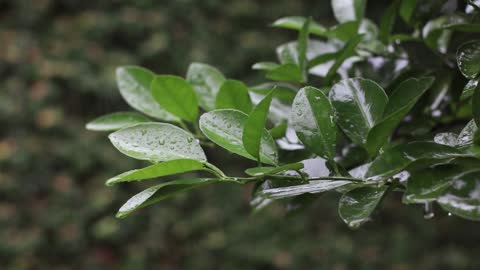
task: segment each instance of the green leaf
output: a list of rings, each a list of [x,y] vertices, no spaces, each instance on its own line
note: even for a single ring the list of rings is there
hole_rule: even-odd
[[[248,114],[252,108],[252,103],[249,95],[247,86],[243,82],[235,80],[226,80],[221,86],[219,91],[216,97],[216,109],[236,109]]]
[[[434,81],[434,77],[426,77],[418,79],[411,78],[404,81],[396,88],[390,97],[385,110],[383,119],[376,124],[374,126],[368,133],[367,142],[366,146],[370,156],[374,156],[378,151],[388,140],[388,139],[398,125],[426,91],[430,88]]]
[[[221,181],[219,179],[203,178],[199,178],[197,179],[184,179],[171,181],[160,184],[149,188],[137,194],[128,200],[119,210],[116,215],[117,218],[124,218],[133,212],[139,209],[155,203],[168,198],[179,193],[199,187],[208,184]]]
[[[475,90],[479,84],[479,81],[480,79],[472,79],[468,81],[468,82],[465,86],[462,92],[460,99],[462,101],[466,100],[471,97],[472,97],[475,91]]]
[[[480,126],[480,86],[477,86],[474,93],[472,100],[472,111],[475,122],[478,125],[476,126]]]
[[[150,85],[154,78],[155,74],[148,70],[140,67],[132,66],[123,66],[116,69],[116,80],[120,92],[125,101],[133,108],[149,116],[162,120],[174,122],[179,122],[178,118],[164,109],[155,101],[150,92]]]
[[[312,19],[309,17],[304,23],[301,30],[300,30],[297,44],[298,58],[298,62],[301,72],[302,70],[303,81],[307,81],[307,53],[309,34],[309,30]]]
[[[158,162],[179,159],[192,159],[202,161],[206,161],[205,155],[198,142],[193,135],[180,128],[170,124],[162,123],[143,123],[128,127],[115,132],[108,136],[113,145],[122,153],[133,158],[143,160],[148,160],[154,162]]]
[[[243,130],[248,117],[247,115],[239,111],[230,109],[223,109],[209,112],[202,115],[199,121],[201,130],[207,138],[216,144],[231,152],[253,160],[258,160],[245,150],[242,139]],[[261,142],[260,153],[261,162],[272,165],[276,165],[277,161],[277,149],[274,141],[266,129],[264,129]]]
[[[156,101],[164,108],[171,113],[185,121],[192,122],[196,121],[198,116],[198,102],[197,97],[191,85],[181,77],[169,75],[159,75],[161,76],[156,76],[151,85],[151,92]]]
[[[457,146],[467,146],[472,144],[473,142],[474,135],[475,133],[478,129],[477,125],[474,120],[470,120],[467,124],[462,130],[459,135],[457,139]]]
[[[243,130],[242,140],[245,150],[256,159],[260,159],[260,150],[261,140],[265,129],[265,125],[269,111],[270,106],[273,96],[274,90],[273,90],[263,98],[253,109],[245,123]]]
[[[358,34],[359,31],[360,21],[348,21],[350,22],[345,22],[334,26],[329,29],[327,33],[327,37],[333,39],[337,39],[343,41],[347,41]]]
[[[446,145],[454,147],[455,146],[457,146],[458,140],[457,141],[458,136],[457,134],[450,132],[445,132],[443,133],[439,133],[435,135],[434,140],[435,143],[440,144]]]
[[[225,80],[225,78],[222,73],[215,68],[209,65],[200,63],[192,63],[189,67],[187,73],[187,80],[194,89],[197,94],[198,99],[200,107],[207,111],[213,110],[215,107],[215,99],[221,85]]]
[[[262,195],[268,198],[275,199],[279,199],[291,197],[309,193],[312,194],[319,193],[335,189],[342,186],[347,185],[353,182],[342,180],[313,180],[306,184],[298,185],[282,187],[266,189],[262,191]]]
[[[336,122],[350,139],[356,144],[365,145],[367,141],[367,137],[370,130],[382,117],[388,100],[387,96],[382,88],[377,84],[371,80],[358,78],[352,79],[345,79],[334,85],[331,90],[329,96],[335,112]]]
[[[417,5],[417,0],[402,0],[399,8],[399,12],[400,16],[406,23],[410,23],[415,11],[415,9]]]
[[[289,121],[292,127],[296,132],[299,138],[307,148],[312,152],[331,161],[333,160],[336,154],[336,126],[334,121],[333,110],[332,106],[330,102],[323,92],[316,88],[312,87],[303,87],[298,93],[292,104],[292,109]]]
[[[269,132],[274,139],[279,139],[285,137],[286,132],[288,127],[288,122],[286,121],[282,121],[281,123],[274,127],[269,130]]]
[[[334,14],[334,15],[338,22],[343,23],[343,22],[359,20],[363,19],[365,11],[365,8],[367,0],[331,0],[331,4]]]
[[[422,33],[423,39],[425,43],[429,47],[434,50],[438,50],[441,53],[446,53],[448,48],[452,33],[452,31],[444,28],[448,23],[451,19],[447,16],[442,16],[429,21],[423,28]]]
[[[375,159],[370,166],[365,176],[369,178],[373,181],[378,180],[385,179],[392,176],[401,171],[416,161],[425,159],[430,160],[439,160],[458,156],[462,153],[455,148],[448,146],[431,142],[410,142],[412,143],[402,144],[386,150]]]
[[[93,120],[86,124],[86,129],[94,131],[113,131],[117,130],[143,122],[153,122],[150,119],[140,114],[132,112],[117,112],[105,115],[104,115]]]
[[[306,20],[308,20],[304,17],[296,16],[292,16],[290,17],[284,17],[276,20],[272,25],[272,26],[282,28],[297,30],[301,30],[304,25]],[[309,28],[309,32],[312,34],[321,36],[325,36],[325,32],[328,30],[325,27],[313,21],[312,21]]]
[[[107,180],[106,183],[107,186],[111,186],[118,183],[124,182],[137,181],[165,176],[183,173],[191,171],[195,171],[204,169],[204,163],[197,160],[189,159],[177,159],[175,160],[171,160],[156,164],[140,169],[131,170],[118,175]]]
[[[400,3],[399,0],[394,0],[385,11],[382,16],[381,18],[380,27],[379,39],[385,44],[387,44],[389,40],[391,32],[393,28]]]
[[[341,198],[339,202],[339,215],[348,226],[352,228],[357,228],[366,222],[370,220],[370,216],[377,206],[385,194],[387,190],[386,185],[381,187],[362,187],[354,189],[344,194]]]
[[[363,35],[357,35],[352,38],[348,40],[348,41],[342,49],[338,53],[336,60],[332,66],[329,70],[325,78],[325,81],[329,84],[337,73],[337,71],[348,58],[352,56],[356,55],[356,53],[355,49],[360,42],[362,41],[363,37]]]
[[[300,163],[296,163],[286,164],[279,167],[260,167],[250,168],[246,170],[245,171],[246,174],[250,176],[272,175],[278,174],[278,173],[287,171],[292,170],[300,170],[304,168],[304,164],[299,162]]]
[[[269,79],[277,81],[282,81],[298,83],[303,82],[304,78],[303,77],[302,72],[298,65],[291,63],[287,63],[289,64],[284,64],[277,67],[267,72],[266,77]]]
[[[271,70],[278,67],[279,65],[278,63],[272,62],[257,62],[259,63],[255,63],[252,67],[252,69],[257,70]]]
[[[455,178],[451,186],[446,191],[444,195],[437,200],[443,209],[456,215],[471,220],[480,221],[480,171],[468,172]]]
[[[479,39],[474,41],[470,41],[463,44],[458,48],[457,53],[457,60],[458,66],[463,75],[467,78],[472,79],[476,78],[480,72],[480,43]]]

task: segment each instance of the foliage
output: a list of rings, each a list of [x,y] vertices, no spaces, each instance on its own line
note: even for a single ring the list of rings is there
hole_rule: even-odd
[[[332,1],[334,14],[340,24],[327,28],[309,18],[289,17],[278,19],[272,26],[298,30],[298,39],[276,48],[279,63],[261,62],[254,65],[253,69],[264,70],[268,83],[245,88],[242,83],[233,83],[212,66],[201,63],[191,63],[185,79],[170,75],[158,75],[139,67],[118,67],[117,82],[123,97],[133,108],[159,121],[172,123],[132,123],[132,116],[125,117],[123,125],[118,114],[100,120],[115,122],[119,130],[109,135],[111,141],[122,153],[137,159],[147,160],[159,166],[154,170],[145,167],[136,178],[128,171],[129,180],[141,180],[196,170],[200,168],[210,174],[211,178],[179,178],[149,188],[134,196],[120,208],[117,217],[124,217],[137,209],[157,202],[175,194],[213,183],[255,184],[251,201],[256,212],[277,199],[289,204],[296,202],[303,206],[308,205],[307,196],[333,190],[342,193],[339,206],[340,217],[351,227],[356,228],[368,220],[383,198],[394,192],[405,193],[403,203],[423,204],[429,212],[434,201],[448,212],[467,219],[480,220],[480,153],[478,149],[480,134],[476,126],[480,124],[480,93],[478,89],[480,44],[473,36],[480,31],[476,4],[470,2],[466,12],[433,1],[421,2],[405,0],[393,2],[383,15],[379,25],[364,17],[366,1]],[[202,147],[210,147],[212,142],[230,152],[257,162],[257,166],[246,170],[247,176],[227,176],[219,167],[208,162]],[[466,119],[474,117],[457,136],[453,130],[438,131],[444,125],[459,119]],[[171,170],[169,166],[161,167],[159,162],[179,162],[183,159],[180,170]],[[447,14],[426,18],[425,9],[434,14],[448,9]],[[454,84],[466,83],[464,93],[455,91]],[[397,21],[403,25],[404,32],[392,32]],[[450,173],[438,175],[437,168],[449,168]],[[347,152],[352,147],[360,149],[356,154]],[[407,131],[414,126],[422,126],[422,130]],[[114,125],[107,125],[106,132]],[[199,109],[205,111],[199,117]]]

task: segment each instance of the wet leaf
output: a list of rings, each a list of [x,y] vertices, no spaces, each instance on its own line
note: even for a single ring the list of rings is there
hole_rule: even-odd
[[[366,222],[370,220],[370,216],[377,206],[381,200],[387,190],[386,186],[381,187],[362,187],[354,189],[344,194],[341,198],[339,202],[339,215],[348,226],[352,228],[357,228]]]
[[[165,109],[174,115],[185,121],[192,122],[196,121],[198,116],[198,102],[197,97],[191,85],[181,77],[169,75],[161,75],[155,77],[151,84],[150,90],[155,100]]]
[[[304,164],[302,163],[290,163],[292,164],[287,164],[277,167],[260,167],[250,168],[246,170],[245,171],[246,174],[252,176],[268,175],[272,175],[291,170],[300,170],[304,168]]]
[[[365,12],[366,0],[331,0],[331,4],[336,20],[341,23],[349,21],[361,20],[363,17]]]
[[[256,161],[256,158],[249,154],[245,149],[242,141],[243,129],[248,118],[248,116],[240,111],[229,109],[222,109],[203,114],[199,119],[200,128],[206,137],[216,144],[231,152]],[[260,157],[262,162],[273,165],[277,164],[277,150],[274,140],[265,128],[262,136],[260,150]]]
[[[474,41],[470,41],[463,44],[459,48],[457,52],[457,60],[458,66],[460,70],[464,76],[470,79],[475,79],[480,72],[480,41],[476,40]]]
[[[273,69],[268,71],[266,75],[267,78],[272,80],[279,81],[293,82],[297,83],[299,82],[303,82],[303,76],[301,70],[298,65],[291,63],[287,63],[289,64],[284,64],[277,67]]]
[[[298,16],[292,16],[288,17],[284,17],[276,20],[272,25],[272,26],[282,28],[297,30],[301,30],[307,18]],[[327,30],[324,26],[321,25],[316,22],[312,21],[309,28],[309,33],[316,35],[323,36],[325,36],[325,34]]]
[[[268,116],[270,105],[272,101],[273,95],[275,90],[272,90],[253,108],[246,121],[243,130],[242,141],[246,151],[251,155],[257,159],[259,159],[260,147],[264,129],[265,129],[265,124]]]
[[[382,117],[388,100],[387,96],[382,88],[377,84],[371,80],[358,78],[346,79],[334,85],[330,92],[329,96],[335,112],[336,121],[345,133],[354,143],[362,145],[366,144],[369,131]]]
[[[460,146],[467,146],[472,144],[473,142],[473,138],[475,133],[478,129],[477,125],[474,120],[470,120],[467,124],[462,130],[459,135],[457,139],[457,145]]]
[[[458,141],[457,142],[458,135],[454,133],[450,132],[446,132],[442,133],[439,133],[435,135],[434,140],[435,143],[444,145],[451,146],[453,147],[457,145]]]
[[[336,126],[334,121],[333,110],[331,103],[322,91],[313,87],[305,87],[300,90],[293,102],[290,118],[290,124],[297,134],[299,138],[310,151],[322,157],[332,160],[336,154]]]
[[[307,184],[290,186],[274,188],[266,189],[262,191],[262,194],[268,198],[277,199],[286,198],[308,193],[311,194],[319,193],[331,190],[351,183],[353,183],[349,181],[339,180],[333,181],[335,180],[312,180]]]
[[[174,122],[179,122],[178,118],[164,109],[155,101],[150,92],[150,85],[154,78],[155,74],[148,70],[140,67],[132,66],[123,66],[116,69],[116,80],[120,92],[125,101],[133,108],[149,116],[162,120]]]
[[[226,80],[222,73],[215,68],[209,65],[200,63],[192,63],[189,67],[187,73],[187,81],[191,84],[195,91],[197,95],[200,107],[207,111],[215,109],[215,98],[222,84]]]
[[[116,112],[99,117],[93,120],[86,124],[86,129],[94,131],[113,131],[117,130],[143,122],[152,122],[152,120],[140,114],[132,112]]]
[[[204,169],[204,163],[197,160],[189,159],[178,159],[174,160],[171,160],[159,163],[140,169],[131,170],[118,175],[107,180],[106,183],[107,186],[111,186],[118,183],[125,182],[137,181],[154,178],[171,175],[183,173],[191,171],[196,171]]]
[[[193,135],[180,128],[170,124],[162,123],[143,123],[128,127],[115,132],[108,136],[113,145],[122,153],[133,158],[143,160],[148,160],[154,162],[158,162],[179,159],[192,159],[202,161],[207,161],[203,150]]]
[[[149,188],[137,194],[128,200],[119,210],[116,215],[117,218],[124,218],[133,212],[139,209],[161,201],[179,193],[199,187],[208,184],[220,181],[219,179],[203,178],[196,179],[184,179],[171,181],[160,184]]]
[[[235,80],[226,80],[221,86],[219,91],[216,97],[216,109],[236,109],[248,114],[252,108],[252,103],[249,95],[247,86],[243,82]]]
[[[460,99],[461,100],[463,101],[473,96],[474,92],[478,85],[479,79],[471,79],[465,86],[462,92]]]

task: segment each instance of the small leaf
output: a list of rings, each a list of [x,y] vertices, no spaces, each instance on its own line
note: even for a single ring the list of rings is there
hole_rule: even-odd
[[[118,183],[124,182],[137,181],[165,176],[177,174],[204,169],[204,163],[196,160],[188,159],[176,159],[159,163],[140,169],[131,170],[111,178],[106,181],[106,186],[111,186]]]
[[[215,68],[209,65],[200,63],[192,63],[189,67],[187,73],[187,80],[194,89],[197,94],[199,104],[205,111],[209,111],[215,109],[215,98],[219,90],[221,85],[225,80],[225,76]]]
[[[300,90],[293,102],[290,118],[290,123],[292,127],[296,132],[299,138],[308,149],[319,156],[320,156],[332,161],[336,154],[336,126],[334,121],[332,105],[323,92],[313,87],[305,87]]]
[[[398,125],[426,91],[430,88],[434,81],[433,77],[419,78],[421,79],[411,78],[403,81],[394,91],[390,97],[385,110],[383,119],[380,121],[369,131],[367,139],[367,149],[370,155],[374,156],[378,151],[387,141],[390,136]]]
[[[342,186],[353,183],[349,181],[339,180],[334,181],[332,180],[312,180],[307,184],[290,186],[274,188],[266,189],[262,191],[262,195],[268,198],[277,199],[286,198],[300,195],[309,193],[310,194],[320,193],[323,192],[335,189]]]
[[[203,178],[199,178],[197,179],[184,179],[171,181],[160,184],[149,188],[137,194],[128,200],[119,210],[116,215],[117,218],[124,218],[130,214],[134,211],[147,206],[168,198],[179,193],[202,186],[208,184],[220,181],[219,179]]]
[[[443,209],[458,216],[471,220],[480,221],[480,171],[468,172],[455,178],[452,184],[441,197],[437,200]]]
[[[307,81],[307,51],[308,47],[309,31],[310,25],[312,20],[311,20],[310,16],[304,23],[299,33],[298,41],[297,44],[298,58],[298,62],[301,72],[302,70],[303,81]]]
[[[387,44],[389,40],[392,29],[394,25],[400,2],[398,1],[400,0],[394,0],[384,12],[381,18],[380,27],[379,39],[385,44]]]
[[[202,115],[199,120],[200,128],[204,135],[216,144],[231,152],[253,160],[257,160],[245,150],[242,139],[243,129],[248,118],[248,116],[240,111],[229,109],[222,109],[209,112]],[[261,142],[260,151],[260,157],[262,162],[272,165],[276,165],[277,161],[277,149],[274,141],[266,129],[264,129]]]
[[[352,56],[356,55],[356,53],[355,49],[357,46],[362,40],[364,36],[362,35],[357,35],[348,40],[348,41],[342,49],[338,53],[336,60],[332,66],[329,70],[325,78],[325,81],[329,84],[337,73],[337,71],[348,58]]]
[[[478,125],[476,126],[480,126],[480,86],[477,86],[474,93],[472,100],[472,111],[475,122]]]
[[[133,108],[149,116],[162,120],[174,122],[179,122],[178,118],[164,109],[155,101],[150,92],[150,85],[154,78],[155,74],[148,70],[140,67],[132,66],[124,66],[116,69],[116,78],[118,87],[121,94],[125,101]]]
[[[335,112],[336,122],[353,142],[357,144],[364,145],[367,141],[367,137],[370,130],[382,117],[388,100],[387,96],[382,88],[377,84],[371,80],[358,78],[352,79],[345,79],[334,85],[330,92],[329,96]]]
[[[156,101],[164,108],[171,113],[185,121],[192,122],[196,121],[198,116],[198,102],[196,94],[190,84],[181,77],[169,75],[159,75],[161,76],[156,76],[151,85],[151,92]]]
[[[410,23],[415,11],[416,5],[417,7],[417,1],[419,0],[402,0],[399,8],[399,12],[400,16],[406,23]]]
[[[304,168],[304,164],[302,163],[292,163],[290,164],[286,164],[279,167],[260,167],[250,168],[246,170],[245,171],[246,174],[251,176],[272,175],[291,170],[300,170]]]
[[[353,228],[357,228],[366,222],[370,220],[370,216],[377,206],[385,194],[387,190],[386,185],[381,187],[362,187],[354,189],[344,194],[341,198],[339,202],[339,215],[349,227]]]
[[[280,65],[278,63],[272,62],[257,62],[259,63],[255,63],[252,67],[252,69],[257,70],[266,70],[268,71],[276,68]]]
[[[394,175],[401,171],[416,161],[425,159],[430,160],[438,160],[455,157],[461,154],[461,152],[455,148],[448,146],[431,142],[410,142],[412,143],[402,144],[386,150],[375,159],[370,166],[365,176],[371,179],[370,180],[376,180],[385,179]]]
[[[273,96],[274,90],[273,90],[263,98],[253,109],[245,123],[243,130],[242,141],[246,151],[255,158],[259,160],[260,154],[260,150],[261,140],[264,132],[266,120],[268,115],[270,106]]]
[[[277,67],[273,69],[268,71],[266,75],[267,78],[272,80],[279,81],[294,82],[296,83],[303,82],[303,76],[301,70],[298,65],[291,63],[287,63],[289,64],[284,64]]]
[[[202,161],[207,161],[203,150],[193,135],[173,125],[164,123],[142,123],[134,126],[128,127],[115,132],[108,136],[113,145],[122,153],[133,158],[143,160],[148,160],[154,162],[158,162],[179,159],[192,159]]]
[[[479,79],[471,79],[465,86],[462,92],[460,99],[462,101],[466,100],[471,97],[472,97],[475,91],[475,90],[479,84]]]
[[[457,139],[457,146],[467,146],[472,144],[473,142],[474,135],[475,133],[478,129],[477,125],[474,120],[470,120],[467,124],[462,130],[459,135]]]
[[[94,131],[113,131],[117,130],[143,122],[153,122],[150,119],[140,114],[132,112],[116,112],[99,117],[93,120],[86,124],[86,129]]]
[[[466,78],[473,79],[479,75],[480,71],[480,43],[479,39],[474,41],[466,42],[460,46],[457,52],[457,61],[459,69]]]
[[[297,30],[301,30],[304,25],[304,24],[307,19],[304,17],[297,16],[293,16],[291,17],[284,17],[276,20],[272,25],[272,26],[276,27]],[[323,26],[313,21],[312,20],[309,30],[310,33],[315,35],[324,36],[327,29]]]
[[[216,97],[216,109],[236,109],[248,114],[252,108],[252,103],[249,95],[247,86],[243,82],[235,80],[226,80],[221,86],[219,91]]]
[[[331,4],[334,14],[334,15],[338,22],[343,23],[343,22],[360,20],[363,19],[365,12],[366,0],[331,0]]]

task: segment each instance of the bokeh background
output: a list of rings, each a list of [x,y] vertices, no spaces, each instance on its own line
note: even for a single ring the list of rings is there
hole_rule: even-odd
[[[335,24],[328,0],[293,1],[285,0],[164,0],[105,0],[91,1],[69,0],[0,0],[0,269],[14,270],[31,269],[268,269],[480,269],[479,224],[448,216],[440,212],[431,220],[424,220],[421,208],[401,205],[399,196],[389,196],[372,222],[355,231],[348,229],[337,216],[336,203],[339,194],[324,195],[310,209],[288,216],[280,205],[275,205],[256,215],[250,215],[248,188],[226,185],[215,185],[178,196],[142,210],[123,220],[115,219],[114,214],[124,201],[145,187],[137,183],[108,188],[104,186],[105,179],[124,171],[145,165],[121,155],[109,143],[105,135],[86,131],[83,127],[87,121],[105,113],[129,109],[117,91],[114,78],[114,67],[127,64],[141,65],[160,73],[184,75],[188,64],[193,61],[205,62],[217,67],[229,77],[254,82],[262,78],[249,67],[257,61],[274,59],[274,47],[293,38],[296,33],[270,28],[268,24],[277,18],[289,15],[311,16],[326,25]],[[242,164],[234,156],[224,157],[212,152],[209,157],[214,163],[222,163],[231,171],[238,171],[251,164]],[[377,22],[383,6],[389,1],[370,1],[367,14]]]

